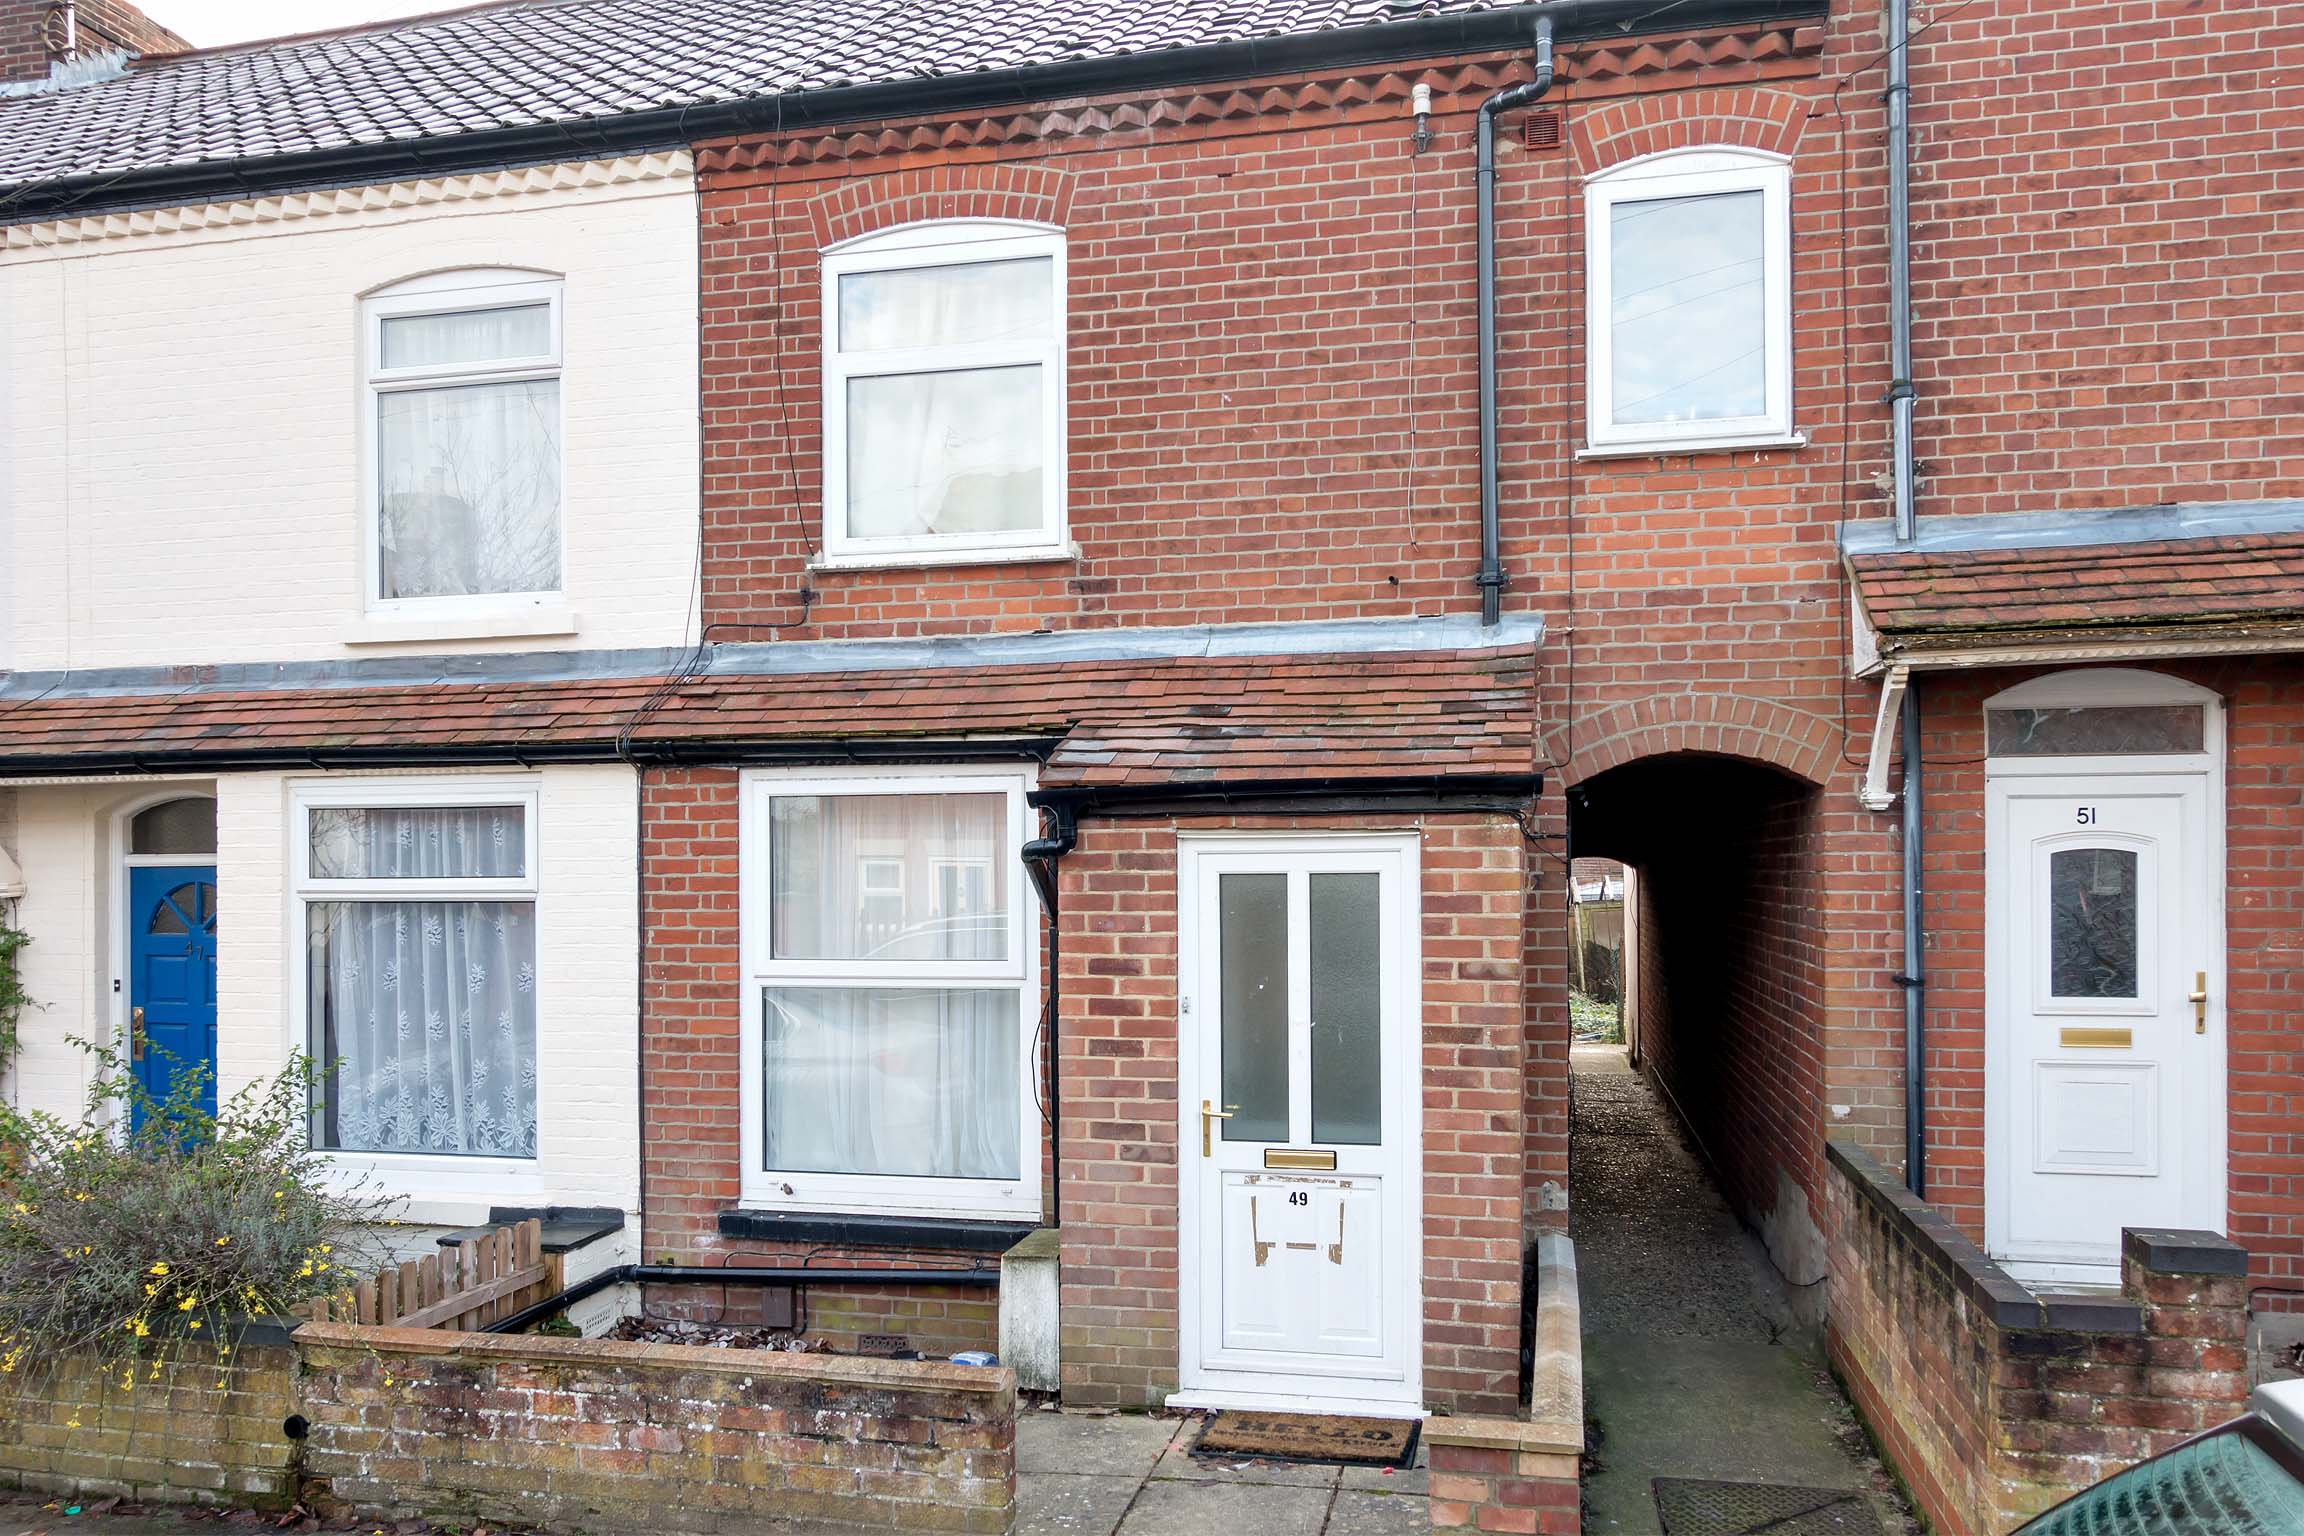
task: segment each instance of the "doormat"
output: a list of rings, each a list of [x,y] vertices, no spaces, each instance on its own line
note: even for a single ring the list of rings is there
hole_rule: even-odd
[[[1393,1467],[1404,1470],[1413,1466],[1421,1422],[1349,1416],[1222,1410],[1213,1415],[1190,1452],[1197,1456],[1234,1458],[1249,1457],[1278,1461]]]
[[[1864,1493],[1849,1490],[1687,1479],[1654,1478],[1654,1495],[1665,1536],[1885,1536],[1874,1510]]]

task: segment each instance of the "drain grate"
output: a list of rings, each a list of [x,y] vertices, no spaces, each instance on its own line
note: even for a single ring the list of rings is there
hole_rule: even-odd
[[[1665,1536],[1885,1536],[1874,1511],[1864,1494],[1847,1490],[1657,1477],[1652,1486]]]

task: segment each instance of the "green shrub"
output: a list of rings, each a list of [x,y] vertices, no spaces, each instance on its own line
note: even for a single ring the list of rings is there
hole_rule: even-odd
[[[120,1371],[124,1386],[159,1375],[172,1353],[224,1315],[288,1316],[318,1297],[343,1295],[361,1269],[358,1230],[385,1215],[377,1201],[346,1185],[310,1150],[306,1117],[313,1074],[302,1057],[269,1080],[248,1086],[210,1115],[202,1107],[205,1073],[181,1072],[167,1100],[154,1101],[115,1052],[78,1041],[97,1061],[87,1105],[79,1121],[0,1107],[0,1147],[13,1146],[12,1162],[0,1162],[0,1374],[32,1371],[61,1356],[95,1357]]]

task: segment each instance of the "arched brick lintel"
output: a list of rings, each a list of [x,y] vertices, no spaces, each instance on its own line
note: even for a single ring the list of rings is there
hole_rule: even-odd
[[[1010,219],[1062,225],[1069,219],[1073,178],[1068,172],[1039,165],[994,163],[949,165],[855,178],[843,182],[809,200],[809,210],[820,248],[907,223],[954,219]]]
[[[1809,108],[1804,97],[1755,87],[1713,91],[1660,92],[1592,105],[1574,113],[1572,130],[1580,166],[1587,175],[1642,156],[1674,150],[1708,147],[1755,149],[1790,156],[1795,152]]]
[[[1831,778],[1841,745],[1839,731],[1829,719],[1769,700],[1718,694],[1667,694],[1611,706],[1579,722],[1573,759],[1557,769],[1556,779],[1566,788],[1636,760],[1672,753],[1733,757],[1766,765],[1818,788]]]

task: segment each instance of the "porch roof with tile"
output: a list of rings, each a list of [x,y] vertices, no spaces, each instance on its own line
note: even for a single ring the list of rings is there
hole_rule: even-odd
[[[0,777],[465,763],[606,760],[627,755],[640,762],[782,761],[1041,755],[1043,788],[1116,789],[1224,783],[1496,777],[1533,774],[1533,647],[1486,650],[1108,660],[953,668],[885,668],[798,673],[628,676],[508,682],[38,694],[0,701]]]
[[[2304,642],[2304,500],[2169,504],[2067,514],[1969,515],[1922,518],[1910,543],[1897,543],[1883,524],[1853,523],[1843,533],[1843,554],[1858,603],[1882,661],[1934,666],[1985,653],[2148,649],[2168,655],[2295,648]]]

